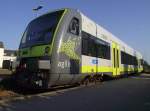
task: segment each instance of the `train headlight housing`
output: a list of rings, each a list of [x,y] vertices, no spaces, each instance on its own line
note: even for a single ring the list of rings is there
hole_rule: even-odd
[[[50,68],[50,60],[40,60],[39,59],[38,64],[39,69],[45,69],[49,70]]]
[[[51,49],[47,46],[45,49],[45,53],[44,51],[45,55],[49,55],[48,54],[50,50]]]

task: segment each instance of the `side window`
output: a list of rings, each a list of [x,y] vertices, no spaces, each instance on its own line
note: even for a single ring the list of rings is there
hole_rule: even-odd
[[[124,64],[124,53],[125,52],[121,51],[121,64]]]
[[[141,63],[142,67],[144,62],[143,60],[144,59],[140,59]]]
[[[97,57],[110,60],[110,47],[109,43],[106,42],[91,35],[83,31],[82,32],[82,54],[85,55],[95,57]]]
[[[106,42],[99,39],[96,40],[97,50],[97,57],[110,60],[110,47],[109,43]]]
[[[79,35],[79,19],[75,18],[73,18],[70,23],[69,25],[69,29],[68,29],[70,33],[71,33],[75,35]]]
[[[96,42],[97,46],[97,56],[98,58],[102,58],[103,56],[101,44],[100,44]]]
[[[88,38],[89,38],[87,33],[86,33],[82,31],[82,54],[84,55],[88,55],[89,51],[88,50]]]
[[[96,57],[96,47],[94,39],[89,38],[88,43],[88,53],[89,51],[88,55],[94,57]]]
[[[89,34],[85,32],[82,32],[82,54],[85,55],[95,57],[96,55],[96,48],[95,43],[93,38],[92,40],[92,36]]]
[[[88,39],[86,38],[82,38],[82,54],[84,55],[88,55]]]
[[[137,58],[136,57],[129,54],[125,52],[121,51],[121,64],[132,65],[137,65]]]

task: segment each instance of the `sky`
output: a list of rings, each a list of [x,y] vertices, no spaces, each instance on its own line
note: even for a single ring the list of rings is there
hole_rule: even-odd
[[[78,9],[82,12],[87,16],[97,23],[102,26],[120,39],[135,49],[142,53],[144,58],[150,63],[150,0],[1,0],[0,3],[0,41],[3,41],[6,49],[18,49],[19,43],[23,33],[27,25],[30,21],[36,17],[54,9],[65,8],[65,7],[70,8]],[[44,6],[43,7],[43,8],[37,12],[33,12],[32,8],[35,8],[40,5]]]

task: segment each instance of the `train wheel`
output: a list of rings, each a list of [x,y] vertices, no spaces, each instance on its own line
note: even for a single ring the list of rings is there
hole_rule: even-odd
[[[99,77],[95,76],[93,78],[93,82],[95,85],[98,81],[97,82],[98,78]]]
[[[89,85],[90,81],[90,78],[86,78],[85,81],[85,83],[84,83],[86,86]]]
[[[104,80],[104,76],[100,76],[99,79],[100,82],[103,82]]]
[[[90,83],[90,79],[91,78],[87,77],[86,78],[85,77],[81,83],[82,85],[86,86]]]

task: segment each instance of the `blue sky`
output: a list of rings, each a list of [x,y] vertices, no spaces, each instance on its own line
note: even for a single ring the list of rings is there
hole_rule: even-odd
[[[99,24],[104,27],[119,38],[131,46],[135,49],[139,50],[144,56],[144,57],[150,64],[150,9],[150,0],[1,0],[0,7],[0,41],[3,41],[5,45],[5,48],[10,49],[17,49],[23,32],[28,23],[34,18],[38,15],[45,13],[54,9],[67,7],[69,8],[73,8],[81,10],[83,13],[93,20]],[[33,12],[32,9],[38,6],[39,5],[45,6],[37,13]]]

